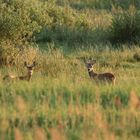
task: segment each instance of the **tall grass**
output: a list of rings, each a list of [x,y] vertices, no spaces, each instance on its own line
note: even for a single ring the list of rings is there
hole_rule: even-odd
[[[140,105],[139,96],[139,81],[140,83],[138,67],[139,69],[139,64],[132,55],[139,51],[139,48],[133,46],[133,49],[113,50],[107,49],[94,49],[90,48],[86,50],[78,50],[74,53],[66,54],[60,49],[50,49],[49,51],[42,54],[37,58],[38,65],[30,82],[22,81],[2,81],[2,76],[7,73],[5,71],[1,71],[0,97],[0,125],[1,123],[0,132],[0,138],[9,140],[11,139],[25,139],[29,140],[36,139],[67,139],[73,140],[74,139],[113,139],[139,139],[139,103]],[[94,81],[89,78],[84,62],[82,60],[83,57],[87,59],[92,58],[97,59],[97,64],[95,68],[96,72],[112,71],[115,75],[117,79],[115,87],[107,84],[97,85]],[[24,70],[24,66],[18,69]],[[12,72],[13,67],[9,67]],[[15,72],[19,72],[15,70]]]

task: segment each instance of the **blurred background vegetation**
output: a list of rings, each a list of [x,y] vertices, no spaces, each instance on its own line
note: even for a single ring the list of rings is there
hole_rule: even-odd
[[[139,22],[140,14],[139,10],[140,6],[140,2],[137,0],[105,0],[80,0],[76,1],[72,0],[51,0],[53,1],[45,0],[30,0],[32,1],[27,0],[23,1],[19,0],[1,0],[0,3],[0,61],[1,64],[14,63],[15,59],[21,52],[23,53],[24,49],[30,46],[34,46],[39,45],[44,49],[48,48],[46,44],[54,44],[54,46],[60,47],[60,46],[66,50],[69,48],[79,48],[89,46],[91,45],[94,46],[98,44],[110,44],[115,47],[123,43],[139,44],[140,30],[140,26]]]

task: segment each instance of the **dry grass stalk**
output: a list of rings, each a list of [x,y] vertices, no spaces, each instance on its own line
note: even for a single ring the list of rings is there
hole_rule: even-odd
[[[135,91],[131,91],[129,98],[129,105],[131,109],[131,110],[135,110],[139,108],[140,108],[140,100],[138,96],[136,95]]]
[[[122,102],[120,97],[118,96],[116,96],[114,102],[116,107],[119,108],[122,106]]]
[[[15,140],[23,140],[23,136],[21,132],[18,128],[15,128],[14,130],[14,134]]]
[[[100,133],[102,133],[102,138],[103,136],[104,140],[115,140],[115,137],[113,133],[109,131],[109,126],[106,120],[103,115],[99,110],[98,108],[98,111],[95,107],[94,114],[94,122],[95,122],[97,126],[97,130],[95,131],[93,135],[93,139],[96,138],[94,139],[99,139],[100,136],[101,138]]]
[[[66,140],[66,136],[65,138],[64,133],[60,132],[59,130],[55,128],[51,128],[50,133],[51,131],[51,139],[54,140]]]
[[[24,113],[26,110],[27,109],[26,104],[24,100],[21,96],[17,96],[16,101],[17,102],[15,102],[19,112]]]
[[[39,128],[35,128],[34,136],[34,140],[47,140],[47,136],[46,138],[45,133],[43,129],[38,127]]]

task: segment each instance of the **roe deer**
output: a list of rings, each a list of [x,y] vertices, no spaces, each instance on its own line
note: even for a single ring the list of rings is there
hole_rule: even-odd
[[[24,65],[27,69],[27,74],[24,76],[19,76],[11,75],[7,75],[3,77],[3,80],[10,79],[8,80],[12,79],[11,80],[17,79],[15,80],[25,80],[30,81],[31,78],[33,73],[34,68],[36,64],[35,60],[32,65],[27,65],[27,62],[24,62]]]
[[[104,81],[110,83],[115,84],[115,78],[114,74],[110,73],[104,73],[98,74],[94,72],[94,68],[93,67],[96,62],[96,60],[92,60],[91,62],[86,62],[86,67],[87,67],[90,78],[92,78],[97,82]]]

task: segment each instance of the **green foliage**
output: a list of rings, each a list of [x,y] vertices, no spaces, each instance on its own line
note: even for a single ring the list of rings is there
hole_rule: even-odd
[[[40,31],[41,28],[51,22],[51,19],[46,12],[44,14],[44,10],[46,6],[45,4],[44,6],[42,2],[31,0],[33,1],[24,0],[26,1],[18,0],[13,0],[9,1],[6,1],[0,2],[0,37],[1,59],[0,63],[7,63],[7,59],[9,58],[11,60],[8,60],[9,62],[12,61],[12,60],[17,53],[16,50],[21,51],[26,47],[30,45],[34,40],[34,34],[35,34]],[[7,54],[9,55],[4,55]],[[3,58],[3,62],[2,60]]]
[[[120,12],[117,12],[113,17],[111,26],[109,27],[110,33],[110,41],[113,43],[137,43],[139,42],[140,32],[140,12],[135,9],[134,7],[130,7],[129,10],[125,11],[120,10]]]
[[[1,12],[0,19],[0,23],[1,27],[0,29],[1,39],[4,38],[9,39],[13,41],[21,40],[25,38],[30,38],[32,36],[33,32],[38,31],[40,29],[40,25],[35,21],[37,20],[33,20],[33,19],[30,11],[31,7],[26,5],[29,3],[26,4],[25,2],[13,0],[9,2],[11,3],[1,3],[0,6],[0,14]],[[32,14],[34,14],[33,12]],[[25,37],[26,36],[28,37]]]
[[[69,0],[70,5],[74,8],[79,9],[87,9],[85,8],[94,9],[111,9],[112,4],[112,0],[105,0],[107,1],[101,0],[87,0],[89,1],[85,0],[77,1],[73,1]]]
[[[24,81],[3,81],[2,79],[5,74],[7,74],[6,69],[1,68],[0,83],[0,124],[1,122],[0,131],[0,138],[6,138],[9,140],[18,136],[28,140],[29,139],[33,140],[36,133],[41,135],[38,139],[44,136],[54,140],[53,134],[58,136],[62,139],[79,139],[83,140],[85,139],[90,140],[93,133],[97,135],[93,137],[102,140],[104,136],[110,139],[110,135],[113,135],[114,139],[122,139],[126,140],[129,136],[129,134],[133,137],[129,139],[132,140],[139,137],[139,107],[135,108],[139,94],[140,87],[139,86],[140,79],[139,78],[139,63],[129,61],[135,59],[133,57],[136,52],[139,52],[140,48],[127,49],[127,45],[125,49],[113,50],[109,48],[99,50],[98,45],[97,49],[90,49],[84,50],[80,49],[70,54],[66,54],[61,50],[52,48],[47,51],[49,52],[38,52],[36,56],[37,58],[37,65],[35,68],[34,74],[30,82]],[[98,62],[95,66],[95,70],[99,73],[107,71],[112,71],[116,77],[116,83],[114,86],[106,84],[97,84],[89,78],[88,72],[85,65],[81,60],[82,57],[87,58],[94,58],[98,60]],[[19,70],[14,71],[22,75],[22,70],[26,68],[20,65]],[[120,97],[121,101],[119,107],[116,102],[116,97]],[[29,54],[33,53],[34,48],[26,50]],[[12,71],[15,67],[9,67],[8,71]],[[132,67],[123,67],[128,64]],[[133,90],[134,96],[130,95]],[[119,66],[115,66],[119,61]],[[99,134],[102,133],[102,136]]]
[[[73,8],[78,9],[76,10],[89,9],[99,9],[97,10],[104,9],[111,10],[112,6],[124,8],[122,9],[128,9],[130,5],[133,5],[139,9],[140,7],[140,1],[138,0],[77,0],[79,1],[71,0],[56,0],[57,4],[61,5],[62,6],[69,5]]]
[[[48,11],[49,16],[52,17],[52,23],[50,27],[44,27],[40,34],[37,37],[37,41],[40,42],[62,42],[66,43],[79,42],[85,42],[88,40],[84,37],[91,38],[92,34],[91,37],[89,34],[91,33],[90,30],[91,25],[87,18],[86,19],[86,14],[81,14],[69,7],[60,7],[53,6],[55,7],[50,7],[50,9],[47,9]],[[86,31],[87,33],[85,33]],[[88,35],[86,34],[88,33]]]

